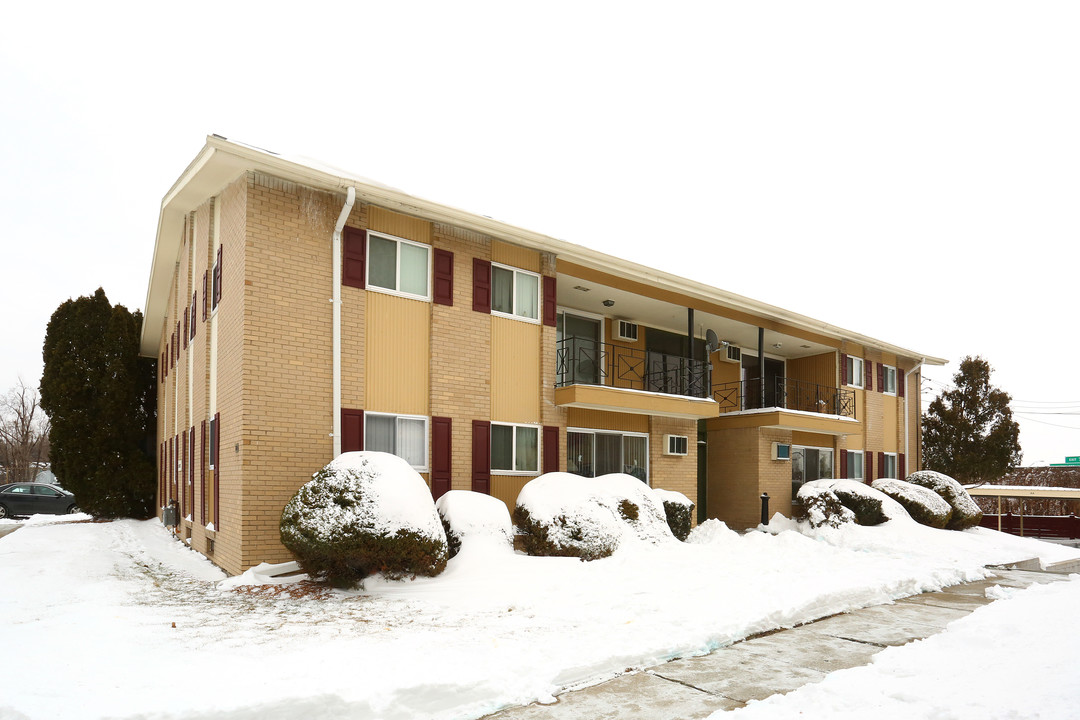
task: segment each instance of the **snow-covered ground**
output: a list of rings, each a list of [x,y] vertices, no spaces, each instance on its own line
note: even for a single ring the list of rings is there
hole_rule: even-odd
[[[735,534],[713,520],[695,531],[689,543],[625,544],[611,558],[587,563],[570,558],[528,558],[482,538],[469,540],[440,577],[401,582],[369,580],[362,592],[327,591],[289,597],[290,585],[246,585],[254,576],[229,578],[169,534],[158,521],[74,522],[73,518],[33,518],[25,527],[0,539],[0,637],[7,652],[0,674],[0,718],[193,717],[236,718],[475,718],[506,705],[549,698],[560,689],[602,680],[624,671],[710,650],[752,634],[985,576],[984,565],[1037,556],[1050,563],[1080,557],[1077,550],[978,528],[961,533],[935,530],[897,519],[883,526],[812,531],[776,517],[769,533]],[[819,704],[854,715],[861,699],[909,709],[905,717],[925,717],[921,707],[949,707],[945,675],[972,675],[998,661],[1012,671],[1035,654],[1017,649],[1053,634],[1050,653],[1080,640],[1074,615],[1080,581],[1029,591],[976,612],[940,637],[886,654],[850,681],[851,671],[836,674],[820,685],[740,711],[752,717],[786,717]],[[1041,681],[1015,690],[1029,709],[1058,690]],[[990,698],[1009,694],[1001,669],[986,682]],[[930,647],[959,658],[946,673]],[[1011,644],[999,646],[985,638],[988,633]],[[940,717],[968,717],[961,709]]]

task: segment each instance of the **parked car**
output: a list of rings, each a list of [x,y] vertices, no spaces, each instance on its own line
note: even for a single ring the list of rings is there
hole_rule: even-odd
[[[0,519],[16,516],[26,516],[36,514],[67,514],[79,511],[74,495],[62,488],[44,483],[13,483],[0,486]]]

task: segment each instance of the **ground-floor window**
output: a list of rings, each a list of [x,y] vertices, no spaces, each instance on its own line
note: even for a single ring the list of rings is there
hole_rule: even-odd
[[[585,429],[567,429],[567,472],[587,477],[594,477],[614,473],[623,473],[631,475],[644,482],[648,482],[648,435],[639,433],[624,433]]]
[[[510,424],[492,422],[490,427],[491,437],[491,470],[512,473],[539,473],[539,426]]]
[[[791,450],[792,472],[792,500],[796,498],[797,492],[803,483],[821,479],[833,479],[833,449],[825,448],[798,446],[792,446]]]
[[[864,478],[864,453],[861,451],[847,451],[847,478],[861,480]]]
[[[895,479],[898,477],[897,472],[897,453],[884,453],[884,463],[881,477]]]
[[[426,471],[428,466],[427,449],[428,427],[428,419],[423,416],[399,415],[367,412],[364,419],[364,446],[366,450],[386,452],[402,458],[419,471]]]

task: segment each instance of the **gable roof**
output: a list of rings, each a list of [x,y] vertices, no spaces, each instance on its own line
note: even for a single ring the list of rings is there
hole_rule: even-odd
[[[147,296],[143,311],[144,321],[139,351],[146,356],[157,356],[163,323],[153,318],[164,318],[180,246],[184,216],[246,172],[257,171],[320,190],[343,195],[352,186],[359,201],[467,229],[536,250],[555,254],[560,261],[598,270],[623,279],[645,283],[653,287],[820,335],[854,343],[930,365],[944,365],[946,360],[910,350],[759,301],[487,217],[419,198],[397,189],[311,159],[286,156],[210,134],[204,147],[162,199]]]

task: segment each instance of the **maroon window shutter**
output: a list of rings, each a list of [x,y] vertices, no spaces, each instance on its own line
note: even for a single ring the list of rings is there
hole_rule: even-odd
[[[188,345],[189,335],[189,317],[190,309],[186,307],[184,311],[183,330],[183,342],[182,340],[183,349],[186,350]]]
[[[433,497],[436,500],[451,489],[452,465],[452,419],[447,417],[431,417],[431,445],[432,449],[431,470],[431,489]]]
[[[163,443],[159,443],[159,471],[158,494],[158,505],[161,506],[165,505],[164,494],[165,456]]]
[[[201,423],[200,462],[199,461],[200,472],[201,498],[201,524],[205,525],[207,521],[206,473],[206,451],[207,429],[205,418]]]
[[[216,307],[220,303],[223,292],[223,266],[223,245],[219,245],[217,256],[217,262],[214,269],[215,278],[214,279],[215,286],[214,291],[214,305]]]
[[[543,276],[543,324],[549,326],[555,326],[557,313],[557,283],[555,277],[547,276]]]
[[[864,449],[863,455],[864,459],[863,465],[864,469],[864,477],[866,484],[872,483],[874,476],[874,472],[873,453]]]
[[[558,426],[543,426],[543,460],[542,473],[559,472],[559,436],[560,432]]]
[[[848,467],[849,469],[848,460],[848,451],[842,450],[840,453],[840,476],[843,480],[849,478]]]
[[[842,353],[840,356],[840,383],[842,387],[848,384],[847,371],[847,355]]]
[[[897,471],[898,479],[906,479],[906,458],[904,453],[899,453],[897,460]]]
[[[885,388],[884,371],[884,364],[878,362],[877,369],[877,388],[879,392],[884,392]]]
[[[868,391],[873,391],[873,367],[874,363],[872,361],[864,360],[864,388]]]
[[[346,286],[364,289],[366,285],[366,231],[361,229],[345,227],[343,231],[343,245],[342,284]]]
[[[364,420],[363,411],[358,409],[342,409],[341,428],[342,435],[341,448],[342,453],[363,450]]]
[[[898,396],[902,398],[905,397],[905,375],[903,370],[897,367],[896,372],[896,388]]]
[[[181,517],[186,516],[188,507],[187,487],[188,471],[188,452],[187,454],[188,439],[187,430],[183,430],[180,442],[181,444],[180,450],[181,466],[180,496],[181,498]]]
[[[490,494],[490,486],[491,474],[490,469],[491,461],[490,456],[491,452],[490,445],[490,421],[473,420],[472,425],[472,491]]]
[[[203,293],[202,316],[204,323],[207,319],[207,301],[208,277],[207,272],[204,272],[202,283]]]
[[[190,320],[190,339],[195,339],[197,328],[197,308],[198,292],[194,291],[192,298]]]
[[[453,302],[454,256],[452,252],[441,249],[433,249],[433,301],[437,304],[452,306]]]
[[[159,366],[160,382],[164,383],[167,375],[167,366],[165,360],[165,352],[162,352],[161,357],[160,365]]]
[[[473,311],[487,313],[491,313],[491,262],[479,258],[474,258],[473,263]]]
[[[878,463],[877,476],[882,479],[885,475],[885,452],[878,452]]]

